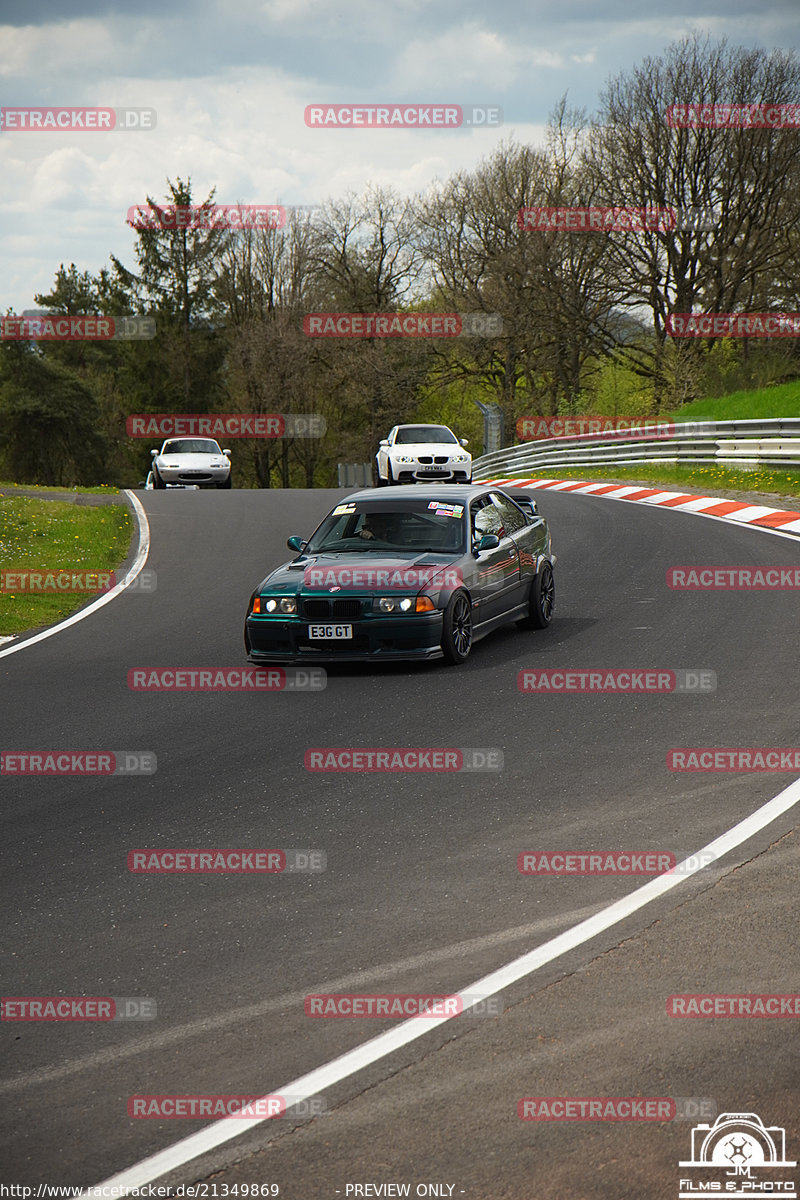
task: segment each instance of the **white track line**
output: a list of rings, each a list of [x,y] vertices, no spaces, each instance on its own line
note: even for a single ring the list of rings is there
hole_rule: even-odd
[[[691,856],[675,868],[679,873],[661,875],[568,930],[465,988],[460,996],[479,994],[481,998],[495,994],[620,922],[704,868],[690,865]],[[414,1017],[280,1088],[274,1094],[291,1096],[293,1103],[313,1097],[422,1036],[453,1017]],[[132,1188],[146,1185],[269,1119],[228,1117],[214,1123],[93,1187],[92,1195],[97,1196],[97,1188]],[[750,815],[698,852],[698,856],[711,855],[705,862],[712,862],[733,850],[800,802],[800,782],[799,778]]]
[[[0,651],[0,658],[10,655],[53,636],[87,617],[120,594],[129,586],[141,571],[148,557],[150,544],[150,534],[149,525],[145,511],[137,497],[129,490],[124,489],[123,493],[131,502],[137,519],[139,543],[135,560],[123,579],[112,589],[104,593],[77,613],[53,626],[11,647]]]

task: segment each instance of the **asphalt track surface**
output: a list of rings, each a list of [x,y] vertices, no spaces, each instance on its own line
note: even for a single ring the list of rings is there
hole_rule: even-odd
[[[302,1002],[308,992],[454,993],[646,884],[647,877],[526,877],[517,872],[517,854],[533,850],[655,850],[687,855],[725,832],[795,781],[788,773],[673,774],[665,764],[671,746],[798,747],[797,592],[673,592],[665,584],[666,569],[683,564],[799,565],[800,542],[685,514],[552,492],[537,494],[558,554],[556,617],[548,631],[503,630],[477,644],[461,669],[437,664],[331,668],[325,691],[304,693],[135,693],[126,684],[131,667],[229,667],[243,665],[242,626],[248,595],[267,569],[287,559],[286,535],[307,534],[342,491],[139,492],[150,522],[155,593],[124,594],[53,637],[1,659],[3,750],[153,750],[158,772],[134,778],[0,778],[4,907],[3,995],[154,997],[157,1019],[123,1023],[2,1023],[2,1182],[95,1185],[198,1131],[202,1121],[129,1119],[125,1105],[132,1094],[269,1094],[397,1024],[383,1019],[309,1019]],[[753,1112],[786,1130],[787,1151],[800,1149],[797,1019],[674,1019],[665,1014],[672,993],[795,993],[800,991],[795,807],[734,851],[638,911],[502,991],[503,1017],[452,1019],[325,1091],[326,1116],[263,1122],[156,1182],[278,1185],[283,1198],[344,1197],[356,1184],[439,1184],[440,1194],[475,1198],[675,1196],[693,1122],[523,1122],[516,1104],[524,1096],[648,1096],[711,1099],[717,1111]],[[133,847],[323,848],[328,870],[306,875],[134,875],[125,866]],[[718,691],[701,695],[524,695],[516,687],[524,667],[693,668],[716,671]],[[311,774],[303,766],[306,749],[326,747],[499,747],[505,768],[496,774]]]

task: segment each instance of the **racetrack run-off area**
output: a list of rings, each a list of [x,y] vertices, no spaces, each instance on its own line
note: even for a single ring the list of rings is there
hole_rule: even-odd
[[[150,1020],[5,1024],[1,1157],[13,1182],[97,1185],[175,1147],[166,1172],[138,1169],[161,1183],[272,1184],[286,1197],[310,1200],[369,1183],[434,1184],[478,1200],[525,1196],[658,1197],[678,1192],[678,1161],[689,1157],[692,1121],[522,1121],[516,1105],[528,1096],[707,1098],[722,1112],[754,1112],[791,1128],[799,1102],[796,1020],[750,1018],[682,1020],[666,1012],[670,995],[800,993],[796,928],[796,776],[790,772],[670,772],[666,754],[674,747],[796,747],[796,590],[675,591],[666,572],[684,564],[800,567],[800,544],[762,529],[550,488],[532,492],[552,531],[558,602],[551,627],[532,633],[509,626],[475,645],[465,665],[328,666],[324,691],[136,693],[127,684],[132,667],[244,667],[242,629],[248,597],[265,572],[288,558],[287,535],[307,535],[344,491],[139,492],[147,535],[137,561],[156,573],[157,589],[122,592],[50,636],[0,649],[0,675],[8,697],[2,751],[153,751],[158,769],[150,774],[48,778],[1,775],[5,904],[4,996],[151,997],[158,1007]],[[210,1121],[131,1119],[127,1106],[132,1095],[275,1094],[324,1067],[326,1115],[262,1121],[215,1145]],[[489,978],[501,979],[502,1016],[435,1021],[411,1041],[387,1018],[312,1019],[303,1003],[310,993],[458,993]],[[715,842],[782,793],[785,798],[718,847],[722,857],[667,888],[633,875],[522,875],[516,861],[523,851],[661,851],[683,858]],[[504,766],[494,773],[314,773],[303,762],[313,747],[455,747],[498,747]],[[128,870],[128,852],[147,847],[289,848],[325,851],[325,870],[292,873],[148,874]],[[717,690],[694,694],[520,693],[517,676],[525,669],[679,669],[715,672]],[[357,1049],[393,1030],[396,1042],[386,1054]],[[335,1060],[356,1051],[355,1070],[345,1072]],[[509,965],[538,949],[525,971]],[[195,1154],[177,1147],[196,1133]]]

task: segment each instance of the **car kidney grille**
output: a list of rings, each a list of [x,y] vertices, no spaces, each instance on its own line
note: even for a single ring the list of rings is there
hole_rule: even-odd
[[[304,615],[309,619],[316,621],[326,621],[331,619],[337,621],[345,621],[358,619],[361,615],[362,603],[359,599],[340,598],[335,600],[321,599],[304,599],[303,604]]]
[[[434,462],[438,464],[447,463],[448,461],[448,456],[434,457]]]
[[[431,464],[433,460],[431,456],[418,456],[418,461],[423,464]]]

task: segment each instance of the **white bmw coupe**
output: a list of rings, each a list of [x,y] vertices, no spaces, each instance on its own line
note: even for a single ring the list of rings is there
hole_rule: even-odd
[[[375,482],[377,486],[419,482],[470,483],[472,478],[472,455],[464,449],[468,444],[466,439],[458,439],[449,427],[441,425],[408,425],[396,425],[386,439],[381,440],[375,460]]]

